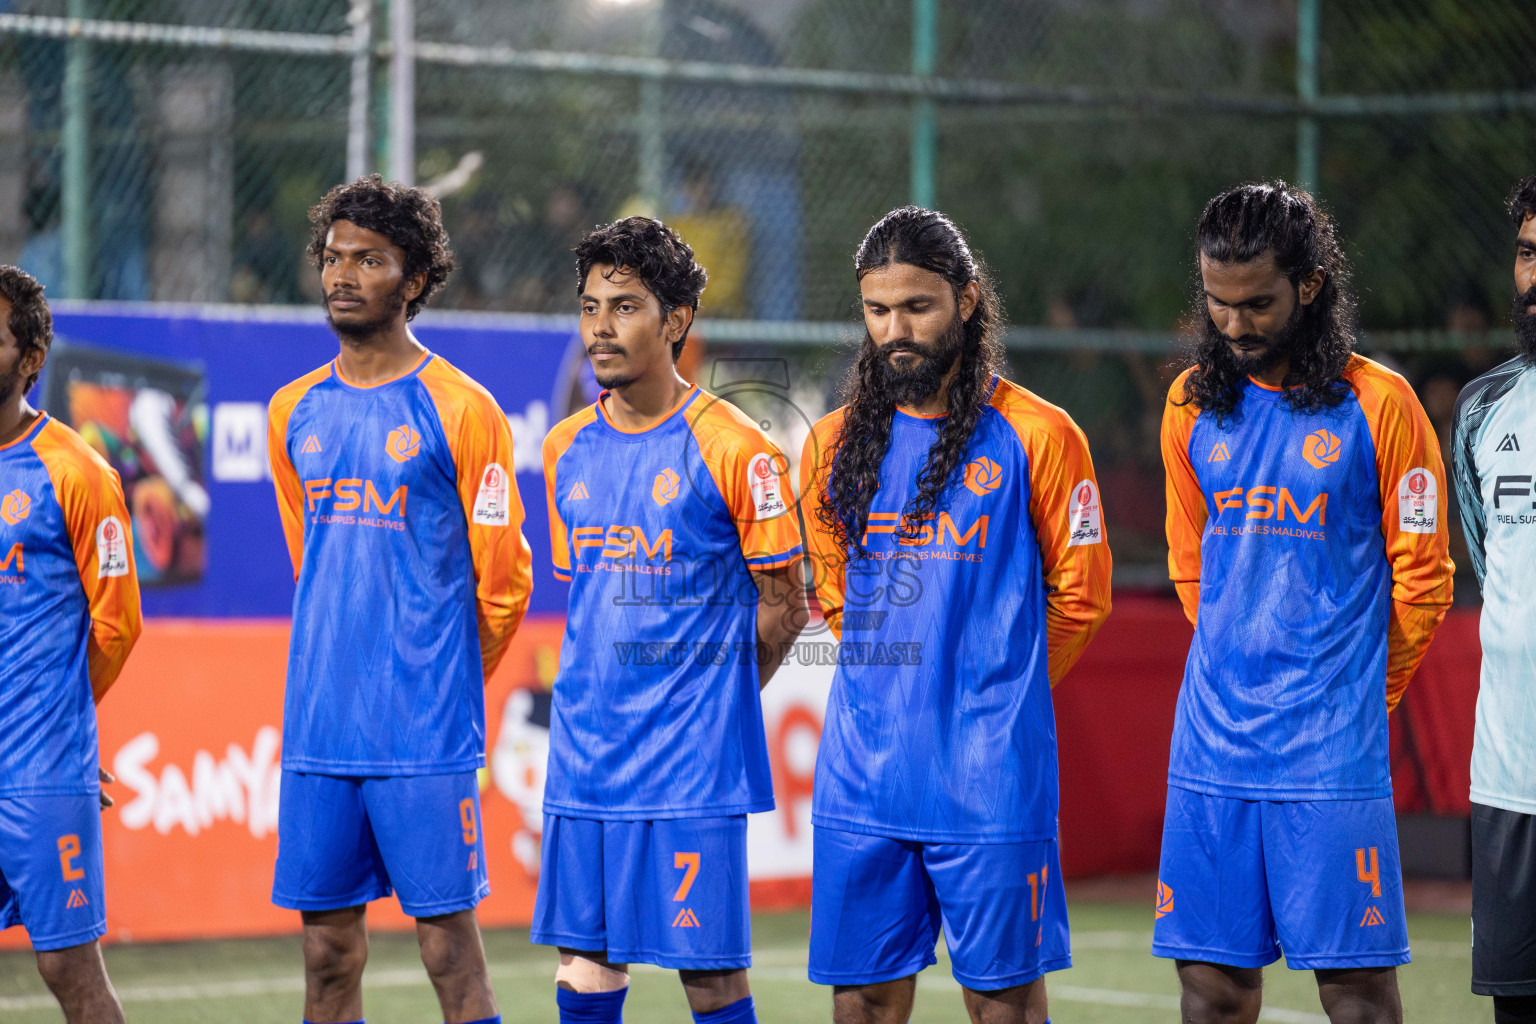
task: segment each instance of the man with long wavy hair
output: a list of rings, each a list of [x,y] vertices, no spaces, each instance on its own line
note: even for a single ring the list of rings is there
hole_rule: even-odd
[[[806,443],[801,472],[807,537],[824,617],[841,644],[815,775],[811,980],[835,986],[833,1017],[838,1024],[900,1024],[910,1018],[916,973],[931,964],[941,925],[971,1020],[1041,1024],[1047,1019],[1044,973],[1071,966],[1057,846],[1057,756],[1050,688],[1069,670],[1109,611],[1110,558],[1094,472],[1085,438],[1067,414],[1000,376],[1002,315],[988,276],[957,227],[940,213],[907,206],[889,213],[868,232],[855,258],[867,335],[845,389],[847,404],[817,423]]]
[[[1262,968],[1285,954],[1290,968],[1315,970],[1323,1007],[1334,1022],[1398,1022],[1403,1018],[1394,969],[1409,959],[1388,759],[1387,713],[1398,702],[1452,599],[1452,566],[1447,553],[1445,477],[1436,436],[1417,398],[1400,375],[1356,354],[1348,267],[1331,222],[1308,193],[1279,182],[1241,186],[1210,200],[1197,226],[1199,281],[1195,362],[1171,387],[1163,418],[1171,576],[1195,632],[1176,711],[1152,952],[1177,960],[1186,1023],[1254,1022],[1261,1009]]]

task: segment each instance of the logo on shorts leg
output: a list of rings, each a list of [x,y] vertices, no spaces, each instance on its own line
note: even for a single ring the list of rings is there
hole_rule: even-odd
[[[1368,908],[1360,923],[1360,927],[1375,926],[1384,925],[1384,920],[1376,907],[1373,906]]]
[[[1154,920],[1156,920],[1171,913],[1174,909],[1174,896],[1171,888],[1159,880],[1157,884],[1157,900]]]
[[[72,889],[66,901],[66,909],[74,909],[87,906],[89,902],[81,889]]]
[[[676,928],[700,927],[699,923],[697,918],[691,909],[685,907],[678,914],[674,920],[672,926]]]

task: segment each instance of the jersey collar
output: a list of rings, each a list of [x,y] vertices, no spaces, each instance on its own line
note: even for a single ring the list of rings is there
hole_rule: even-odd
[[[23,444],[36,436],[51,417],[46,411],[41,411],[38,418],[31,427],[21,435],[9,442],[0,446],[0,454],[23,445]]]

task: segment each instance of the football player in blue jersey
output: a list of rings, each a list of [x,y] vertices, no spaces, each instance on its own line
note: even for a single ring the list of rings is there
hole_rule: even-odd
[[[1173,382],[1164,411],[1162,444],[1167,475],[1169,570],[1195,633],[1176,710],[1152,952],[1176,960],[1187,1024],[1254,1022],[1261,1011],[1262,968],[1284,955],[1290,968],[1315,970],[1323,1007],[1335,1023],[1385,1024],[1403,1019],[1394,967],[1410,960],[1388,762],[1387,714],[1401,697],[1451,601],[1452,566],[1447,553],[1445,476],[1436,435],[1404,378],[1356,353],[1348,268],[1331,221],[1308,193],[1278,182],[1240,187],[1211,199],[1198,223],[1197,364]]]
[[[485,389],[418,342],[408,326],[454,266],[437,201],[426,191],[385,182],[375,175],[332,189],[312,211],[311,257],[319,273],[327,317],[341,344],[337,358],[280,390],[270,405],[268,445],[279,509],[297,582],[285,701],[275,904],[302,912],[306,977],[305,1020],[315,1024],[361,1020],[361,980],[367,956],[366,903],[393,893],[416,922],[421,954],[448,1024],[499,1022],[474,909],[488,891],[476,772],[484,763],[484,687],[525,612],[531,587],[530,550],[523,539],[508,420]]]
[[[541,870],[531,938],[559,949],[556,997],[562,1024],[613,1024],[621,1019],[630,962],[678,970],[696,1023],[743,1024],[757,1020],[745,969],[751,965],[745,815],[774,806],[759,695],[806,620],[800,533],[784,456],[743,412],[682,378],[675,369],[707,279],[689,247],[672,229],[650,218],[630,217],[591,232],[576,247],[581,336],[602,392],[596,402],[556,425],[542,447],[555,575],[571,584],[567,625],[553,692]]]
[[[76,432],[25,400],[45,364],[53,327],[41,284],[15,266],[0,266],[0,653],[4,659],[0,677],[0,929],[25,925],[39,970],[70,1024],[119,1024],[124,1014],[105,970],[98,940],[106,931],[101,811],[112,804],[98,783],[113,781],[99,766],[95,708],[119,674],[141,630],[140,602],[127,510],[118,474]]]
[[[1517,184],[1507,204],[1516,234],[1512,319],[1519,355],[1468,384],[1458,399],[1453,420],[1452,463],[1467,545],[1484,598],[1480,627],[1482,658],[1471,769],[1473,890],[1473,992],[1492,997],[1496,1024],[1536,1024],[1536,699],[1536,503],[1532,480],[1536,465],[1536,176]]]
[[[804,516],[821,609],[840,646],[813,783],[814,860],[809,975],[832,989],[836,1024],[904,1024],[911,1016],[917,974],[931,964],[942,931],[969,1018],[979,1024],[1042,1024],[1049,1017],[1044,974],[1070,967],[1069,933],[1057,838],[1058,762],[1050,688],[1066,676],[1110,611],[1111,560],[1087,439],[1066,413],[1002,376],[1001,311],[987,273],[955,223],[936,211],[905,206],[872,226],[854,257],[866,335],[847,385],[848,403],[814,425],[801,462]]]

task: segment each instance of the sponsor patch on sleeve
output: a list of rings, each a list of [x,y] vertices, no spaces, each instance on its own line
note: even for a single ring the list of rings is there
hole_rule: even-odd
[[[487,465],[482,473],[476,499],[472,511],[471,519],[474,524],[499,527],[507,526],[510,518],[509,501],[509,480],[506,468],[494,462]]]
[[[96,532],[96,542],[98,561],[98,578],[122,577],[128,575],[130,569],[125,527],[116,516],[108,516],[99,523]]]
[[[1084,479],[1074,487],[1069,504],[1069,527],[1070,535],[1068,546],[1085,546],[1099,544],[1103,538],[1102,519],[1099,494],[1096,484],[1090,479]]]
[[[1403,475],[1398,484],[1397,492],[1400,530],[1407,533],[1433,534],[1437,531],[1438,498],[1436,478],[1432,472],[1423,468],[1413,468]]]
[[[766,453],[759,453],[750,460],[747,467],[747,479],[756,519],[761,520],[781,515],[787,511],[787,506],[783,497],[780,478],[774,464],[774,457]]]

